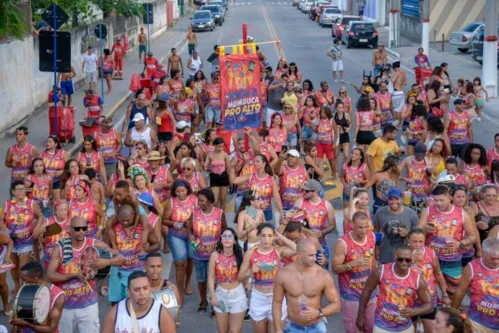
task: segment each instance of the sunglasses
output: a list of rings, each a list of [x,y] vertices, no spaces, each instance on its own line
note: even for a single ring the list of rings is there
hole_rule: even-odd
[[[315,192],[315,190],[305,190],[305,193],[310,193]]]
[[[412,262],[412,258],[396,258],[397,262],[401,263],[406,262],[406,263],[410,263]]]
[[[191,171],[194,169],[190,168],[184,168],[185,171]]]
[[[143,147],[137,147],[136,150],[142,150],[145,148]]]
[[[85,233],[88,229],[88,226],[82,226],[78,227],[72,227],[72,229],[76,232],[85,231]]]
[[[230,240],[234,239],[234,235],[232,234],[222,234],[221,237],[222,239],[226,239]]]

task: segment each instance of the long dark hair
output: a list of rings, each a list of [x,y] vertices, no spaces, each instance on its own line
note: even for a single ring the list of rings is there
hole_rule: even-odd
[[[187,195],[188,197],[191,193],[192,195],[192,189],[190,185],[187,181],[181,179],[177,179],[173,184],[170,191],[172,199],[177,197],[176,193],[176,189],[180,187],[185,187],[187,191]]]
[[[234,229],[229,227],[226,227],[221,230],[221,236],[225,231],[229,230],[232,233],[234,237],[234,241],[233,250],[235,256],[238,269],[240,269],[241,264],[242,265],[244,254],[242,249],[238,242],[238,239],[237,234]],[[216,252],[221,253],[223,252],[223,248],[222,239],[221,237],[216,248]]]
[[[359,112],[370,111],[369,100],[370,100],[369,97],[360,97],[357,103],[357,111]]]
[[[251,201],[255,200],[255,196],[252,190],[250,190],[245,192],[244,192],[242,201],[238,210],[236,214],[235,221],[233,222],[237,223],[238,222],[239,214],[246,209],[247,206],[251,206]]]
[[[307,79],[305,79],[302,84],[303,91],[305,91],[304,85],[306,84],[304,83],[308,83],[309,85],[309,91],[314,91],[314,88],[312,83],[311,80]]]
[[[82,168],[79,162],[75,159],[69,159],[65,164],[62,176],[61,177],[61,184],[63,188],[70,177],[70,173],[69,168],[70,170],[70,165],[72,162],[76,162],[79,168],[78,175],[81,175],[82,173]]]
[[[398,167],[399,158],[395,155],[390,155],[385,158],[382,169],[377,172],[384,172],[389,171],[396,174],[400,177],[400,171]]]
[[[33,159],[31,164],[30,167],[28,175],[29,174],[35,174],[34,167],[34,166],[37,161],[41,161],[44,168],[42,173],[45,174],[46,174],[46,169],[42,158],[36,157],[38,158]]]
[[[470,164],[472,161],[471,154],[473,149],[478,149],[480,152],[480,157],[478,161],[478,164],[483,167],[487,165],[488,164],[486,152],[483,146],[479,144],[473,143],[469,143],[467,146],[463,156],[463,160],[466,164]]]
[[[49,135],[47,139],[47,140],[49,139],[53,140],[56,145],[56,147],[55,152],[56,152],[61,149],[62,149],[62,148],[59,138],[55,135]],[[46,150],[48,151],[48,147]]]
[[[92,145],[92,150],[94,151],[98,151],[97,148],[97,144],[95,139],[92,135],[88,135],[84,137],[84,142],[82,145],[81,152],[83,152],[84,154],[85,150],[84,144],[86,142],[90,142]]]
[[[262,154],[255,154],[255,158],[258,157],[260,157],[265,165],[264,170],[265,168],[265,172],[271,176],[273,176],[272,168],[271,167],[268,161],[266,156]]]
[[[499,171],[499,160],[494,160],[491,166],[490,174],[490,178],[492,183],[495,184],[496,178],[496,174],[495,176],[496,171]]]
[[[365,155],[362,149],[358,148],[359,147],[356,147],[352,148],[352,153],[353,151],[354,150],[358,150],[360,153],[360,165],[358,166],[362,166],[365,162]],[[351,156],[347,164],[348,167],[351,167],[352,163],[352,161]]]

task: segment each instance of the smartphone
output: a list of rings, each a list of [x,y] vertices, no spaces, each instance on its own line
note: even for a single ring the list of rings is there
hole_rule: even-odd
[[[255,63],[254,61],[250,61],[249,66],[249,71],[253,72],[255,67]]]
[[[225,65],[226,65],[227,68],[230,68],[231,66],[231,62],[230,61],[226,61]]]
[[[288,150],[288,149],[287,145],[282,145],[282,150],[283,152]]]

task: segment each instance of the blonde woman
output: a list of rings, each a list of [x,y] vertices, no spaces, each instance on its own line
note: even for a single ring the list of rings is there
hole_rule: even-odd
[[[341,100],[343,102],[344,106],[344,111],[349,114],[352,112],[352,102],[351,97],[348,96],[347,88],[344,86],[340,88],[338,98],[337,96],[337,100]]]
[[[287,132],[287,143],[288,149],[293,149],[297,147],[298,137],[298,133],[301,133],[301,128],[298,116],[295,108],[291,104],[287,103],[284,106],[284,113],[282,117],[282,121],[283,125]]]

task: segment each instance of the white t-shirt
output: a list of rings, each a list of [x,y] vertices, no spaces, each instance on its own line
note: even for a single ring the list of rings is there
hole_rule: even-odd
[[[92,73],[97,71],[97,61],[98,59],[96,55],[92,53],[92,54],[85,53],[85,54],[83,57],[83,61],[85,65],[85,71],[89,73]]]
[[[342,53],[341,49],[339,45],[333,45],[329,50],[333,56],[333,62],[336,61],[340,61],[342,58]]]

